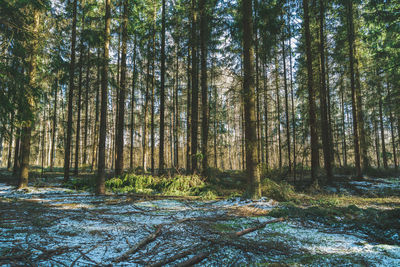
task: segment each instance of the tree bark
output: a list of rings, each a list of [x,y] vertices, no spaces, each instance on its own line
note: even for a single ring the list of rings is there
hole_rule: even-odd
[[[354,34],[353,11],[353,4],[351,0],[346,2],[347,15],[347,19],[348,27],[347,36],[349,47],[350,76],[351,87],[352,103],[353,127],[354,151],[355,162],[356,172],[357,177],[362,177],[361,162],[359,140],[359,131],[357,111],[357,107],[356,92],[355,83],[354,62],[355,58],[354,57]]]
[[[330,141],[329,135],[331,131],[328,115],[327,95],[326,86],[325,56],[324,17],[325,15],[324,0],[319,0],[320,8],[319,13],[319,34],[320,40],[319,44],[320,62],[320,68],[321,72],[320,77],[320,101],[321,123],[321,129],[323,149],[324,159],[324,165],[328,181],[331,182],[333,178],[331,152],[333,148]]]
[[[38,32],[40,20],[40,14],[38,10],[33,10],[33,39],[29,42],[30,47],[29,48],[30,52],[28,78],[28,88],[25,88],[24,95],[22,100],[24,104],[21,112],[23,124],[21,136],[21,167],[20,171],[18,184],[18,188],[24,188],[28,186],[29,167],[31,136],[32,129],[34,128],[34,115],[36,103],[33,94],[32,90],[36,85],[36,72],[37,66],[36,57],[38,42]]]
[[[85,14],[83,10],[82,19],[82,30],[80,38],[80,47],[79,68],[79,74],[78,89],[77,110],[76,132],[75,149],[75,164],[74,175],[78,175],[78,171],[80,160],[79,162],[80,156],[79,158],[80,150],[80,139],[81,117],[81,106],[83,75],[83,65],[84,51],[83,38],[83,34],[85,30]],[[83,9],[83,4],[82,7]]]
[[[202,112],[202,124],[201,126],[202,130],[201,134],[202,142],[202,171],[204,176],[207,176],[208,166],[208,143],[209,125],[208,88],[207,66],[208,48],[208,21],[207,0],[200,0],[200,30],[200,39],[201,61],[201,88],[202,104],[201,108]]]
[[[162,0],[162,19],[161,42],[161,74],[160,97],[160,136],[159,159],[159,172],[163,174],[164,168],[164,145],[165,125],[164,121],[165,119],[165,43],[166,25],[165,10],[166,6],[165,4],[165,0]]]
[[[311,44],[311,39],[309,17],[309,4],[308,0],[303,0],[303,5],[304,19],[303,23],[305,38],[306,47],[307,69],[307,76],[308,96],[308,100],[309,108],[308,106],[309,116],[309,122],[311,141],[311,181],[316,182],[318,178],[317,175],[319,153],[318,150],[318,139],[316,127],[316,116],[315,99],[315,95],[313,81],[313,74]]]
[[[248,183],[248,195],[252,198],[259,198],[261,195],[261,186],[259,172],[258,168],[257,153],[256,121],[255,102],[254,66],[254,52],[253,29],[252,6],[252,0],[243,0],[242,3],[243,37],[243,69],[244,73],[243,84],[243,92],[244,110],[245,124],[246,168]]]
[[[77,0],[74,0],[73,5],[72,31],[71,38],[71,57],[69,69],[69,90],[68,94],[67,129],[67,133],[65,149],[64,166],[64,182],[67,182],[69,180],[69,176],[71,153],[72,126],[73,120],[73,105],[74,87],[75,61],[76,39],[76,32],[77,10]]]
[[[191,77],[192,79],[192,90],[191,95],[192,99],[191,110],[191,156],[191,173],[197,173],[197,159],[198,137],[198,95],[199,91],[198,80],[198,53],[197,49],[198,45],[197,34],[197,16],[198,12],[197,7],[197,0],[192,0],[192,22],[191,39],[192,61]]]
[[[121,64],[121,72],[119,88],[118,111],[118,127],[116,130],[116,156],[115,175],[121,175],[123,171],[124,165],[124,140],[125,118],[125,105],[126,83],[126,73],[127,69],[126,64],[127,44],[128,34],[127,30],[128,24],[128,17],[129,9],[128,0],[124,0],[123,5],[122,33]]]
[[[105,194],[105,148],[107,120],[107,109],[108,99],[107,95],[108,79],[108,66],[109,54],[110,34],[111,12],[111,0],[105,0],[105,26],[104,37],[103,66],[102,70],[101,93],[101,110],[100,125],[99,146],[98,169],[98,173],[96,187],[96,194]]]

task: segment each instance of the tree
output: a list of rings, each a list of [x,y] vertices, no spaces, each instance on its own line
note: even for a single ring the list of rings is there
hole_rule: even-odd
[[[318,178],[317,176],[318,162],[319,153],[318,152],[318,139],[316,127],[316,117],[315,98],[315,94],[313,82],[313,70],[312,61],[311,42],[309,10],[309,5],[308,0],[303,0],[303,27],[305,43],[306,50],[307,72],[308,99],[308,104],[309,122],[311,141],[311,178],[313,182],[316,182]]]
[[[164,144],[165,122],[164,124],[165,118],[165,36],[166,32],[165,23],[166,25],[165,10],[166,6],[165,4],[165,0],[162,0],[162,19],[161,42],[161,74],[160,97],[160,137],[159,160],[159,172],[163,174],[164,166]]]
[[[128,35],[127,31],[128,23],[128,0],[124,0],[123,5],[123,10],[122,33],[122,40],[121,63],[121,72],[119,89],[118,120],[118,124],[116,140],[116,159],[115,174],[118,175],[122,174],[124,166],[124,145],[125,111],[125,103],[126,81],[126,77],[127,69],[126,65],[127,43]]]
[[[243,39],[243,69],[244,73],[243,82],[243,100],[244,104],[245,134],[246,158],[246,168],[248,183],[248,195],[252,198],[259,198],[261,195],[261,188],[259,172],[258,168],[257,155],[256,121],[255,106],[255,96],[254,73],[254,53],[253,30],[252,7],[252,0],[242,0]]]
[[[71,54],[69,70],[69,87],[68,98],[67,133],[65,149],[64,166],[64,182],[67,182],[69,179],[69,174],[71,151],[72,128],[73,118],[72,119],[73,111],[73,103],[74,87],[75,61],[76,39],[76,33],[77,11],[77,0],[74,0],[73,5],[72,23],[71,44]]]
[[[98,162],[98,171],[96,183],[96,194],[105,194],[105,144],[106,138],[107,116],[107,103],[108,105],[107,96],[108,70],[109,51],[110,37],[111,10],[111,0],[106,0],[105,11],[105,23],[104,40],[103,63],[102,73],[101,88],[101,104],[100,127],[99,143]]]

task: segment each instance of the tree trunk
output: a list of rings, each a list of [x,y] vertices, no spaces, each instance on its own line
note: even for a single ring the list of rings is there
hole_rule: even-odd
[[[52,128],[52,137],[50,157],[50,172],[54,171],[53,170],[54,165],[55,147],[55,141],[57,122],[57,109],[58,89],[58,79],[57,76],[55,80],[54,97],[53,113]]]
[[[14,113],[12,113],[11,116],[11,126],[9,138],[8,147],[7,164],[7,170],[10,171],[11,169],[11,164],[12,152],[12,148],[14,133]],[[0,142],[2,142],[2,138],[0,138]]]
[[[28,88],[25,88],[25,93],[22,100],[23,102],[23,110],[20,111],[22,116],[22,121],[24,121],[24,124],[22,128],[21,141],[21,167],[18,184],[18,188],[24,188],[28,186],[29,167],[31,136],[32,129],[34,129],[34,117],[35,107],[36,103],[32,92],[31,91],[36,85],[36,67],[37,69],[36,55],[38,43],[38,32],[40,20],[40,14],[38,10],[34,10],[33,13],[33,38],[30,42],[29,53],[30,56],[29,61],[28,84]]]
[[[209,18],[207,10],[207,0],[200,0],[200,30],[200,39],[201,61],[201,91],[202,103],[201,107],[202,111],[202,124],[201,126],[202,130],[201,134],[202,142],[202,171],[204,176],[207,176],[208,166],[208,140],[209,128],[208,91],[207,63],[208,51],[208,34],[209,36],[208,27],[208,20]]]
[[[92,157],[92,161],[91,170],[93,171],[95,164],[95,160],[96,162],[98,147],[97,149],[98,131],[99,111],[100,94],[101,80],[100,60],[101,58],[100,53],[100,49],[98,49],[97,52],[97,57],[98,61],[97,66],[97,79],[96,84],[95,113],[95,121],[93,131],[93,138]]]
[[[327,94],[326,90],[326,86],[325,57],[325,53],[324,20],[325,13],[324,4],[324,0],[319,0],[320,7],[319,22],[319,34],[320,40],[319,44],[320,62],[320,68],[321,72],[320,77],[320,101],[321,123],[321,129],[323,149],[324,159],[324,165],[328,181],[331,182],[333,178],[332,169],[332,165],[331,152],[333,149],[330,142],[329,137],[330,132],[331,132],[328,115]]]
[[[106,132],[107,122],[107,109],[108,99],[107,95],[108,79],[108,66],[109,54],[110,34],[111,12],[111,0],[105,0],[105,26],[104,37],[103,66],[102,70],[101,93],[101,110],[100,125],[99,146],[98,169],[98,173],[96,187],[96,194],[104,194],[105,192],[105,150],[106,137],[107,131]]]
[[[78,171],[80,160],[79,162],[80,156],[79,158],[80,150],[80,138],[81,116],[81,105],[83,76],[83,65],[84,51],[83,38],[83,34],[85,30],[85,14],[83,10],[82,19],[82,30],[80,38],[80,47],[79,68],[79,74],[78,89],[77,110],[76,134],[75,147],[75,164],[74,175],[78,175]]]
[[[69,174],[71,154],[72,125],[73,121],[73,103],[74,89],[75,61],[76,39],[76,32],[77,10],[77,0],[74,0],[73,5],[73,17],[72,24],[71,47],[71,59],[69,69],[69,89],[68,98],[67,133],[65,149],[64,166],[64,182],[67,182],[69,179]]]
[[[16,130],[16,136],[14,152],[14,156],[13,171],[13,176],[17,176],[18,173],[20,169],[20,148],[21,130],[22,129],[18,128]]]
[[[385,137],[384,130],[383,113],[383,109],[382,96],[381,87],[380,84],[378,89],[379,93],[379,115],[380,127],[381,135],[382,153],[383,160],[383,164],[385,169],[388,169],[388,164],[386,150]]]
[[[164,124],[165,116],[165,40],[166,28],[165,8],[166,8],[165,4],[165,0],[162,0],[162,19],[161,42],[161,74],[160,97],[160,136],[159,159],[159,172],[163,174],[164,168],[164,140],[165,122]]]
[[[136,60],[137,40],[137,36],[135,33],[134,42],[133,65],[132,76],[131,100],[131,117],[130,122],[131,120],[130,137],[130,169],[133,170],[133,154],[134,138],[135,132],[134,134],[135,124],[135,118],[134,114],[135,106],[135,97],[136,77],[136,73],[137,75],[136,68]]]
[[[90,71],[91,67],[90,60],[90,48],[88,45],[87,59],[86,80],[85,101],[85,113],[84,134],[84,143],[83,147],[84,151],[83,156],[83,164],[87,165],[88,161],[88,152],[87,154],[88,146],[88,138],[89,112],[88,107],[89,109],[89,100],[90,80]]]
[[[346,2],[348,28],[347,35],[349,47],[350,74],[351,89],[352,101],[353,128],[354,149],[355,165],[357,174],[357,177],[362,177],[361,162],[360,154],[359,137],[359,132],[357,110],[357,106],[355,82],[354,63],[354,36],[353,13],[353,3],[350,1]]]
[[[191,95],[192,99],[191,110],[191,168],[191,173],[197,173],[197,159],[198,137],[198,95],[199,91],[198,84],[198,54],[197,47],[198,49],[197,30],[197,0],[192,0],[192,24],[191,39],[192,61],[192,70],[191,68],[192,76],[191,74],[192,82],[192,90]]]
[[[191,93],[192,89],[191,82],[191,70],[190,66],[191,58],[191,53],[189,48],[188,50],[188,54],[187,58],[188,62],[187,67],[187,112],[187,123],[186,150],[186,168],[187,172],[190,172],[191,168],[191,159],[190,155],[191,151],[191,126],[192,128],[191,121]]]
[[[281,134],[280,129],[281,123],[280,119],[281,115],[280,106],[280,101],[279,78],[279,72],[277,56],[276,54],[275,59],[275,82],[276,96],[276,100],[277,120],[277,124],[278,142],[279,162],[279,169],[281,172],[282,168],[282,151]]]
[[[288,94],[287,76],[286,63],[285,42],[285,38],[283,32],[282,34],[282,41],[281,39],[282,45],[282,61],[283,59],[284,83],[285,103],[285,107],[286,127],[287,149],[288,153],[288,162],[289,172],[290,174],[292,169],[291,158],[291,152],[290,131],[289,111]]]
[[[124,0],[123,5],[122,35],[121,61],[121,72],[119,89],[118,120],[116,132],[116,156],[115,175],[121,175],[123,171],[124,165],[124,140],[125,118],[125,105],[126,83],[126,62],[127,44],[128,34],[127,30],[128,22],[128,0]]]
[[[244,72],[243,85],[243,95],[245,119],[246,168],[248,183],[248,195],[252,198],[259,198],[261,195],[261,186],[257,158],[257,145],[256,128],[255,95],[254,72],[254,52],[253,29],[252,6],[252,0],[242,0],[243,32],[243,68]]]
[[[316,127],[316,116],[315,99],[315,95],[313,81],[312,55],[311,48],[311,39],[309,17],[309,7],[308,0],[303,0],[304,21],[303,23],[305,38],[306,53],[307,63],[307,74],[308,96],[308,100],[309,108],[308,106],[309,116],[309,122],[311,141],[311,181],[316,182],[318,178],[317,175],[319,153],[318,150],[318,139]]]

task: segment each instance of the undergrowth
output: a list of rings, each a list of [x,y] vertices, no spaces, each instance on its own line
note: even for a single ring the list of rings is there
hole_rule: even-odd
[[[153,194],[157,194],[171,196],[198,196],[204,199],[215,199],[217,195],[216,191],[205,183],[199,176],[194,175],[190,176],[178,175],[171,178],[167,177],[159,177],[148,175],[126,174],[120,177],[115,177],[107,181],[106,182],[106,187],[110,190],[117,193],[132,193]]]

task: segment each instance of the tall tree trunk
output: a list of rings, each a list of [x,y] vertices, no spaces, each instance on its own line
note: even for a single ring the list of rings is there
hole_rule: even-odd
[[[285,37],[283,32],[281,36],[282,40],[281,39],[282,47],[282,61],[283,59],[284,83],[285,103],[285,107],[286,127],[287,149],[288,153],[288,162],[289,172],[290,174],[292,170],[291,157],[291,145],[290,138],[291,140],[290,134],[290,130],[289,111],[288,94],[287,75],[286,62],[285,41]]]
[[[151,116],[150,120],[151,142],[151,173],[154,174],[155,164],[154,153],[155,155],[155,67],[156,53],[155,48],[156,48],[155,44],[156,26],[156,5],[154,2],[153,21],[153,27],[152,32],[153,30],[152,45],[152,71],[151,92]]]
[[[347,35],[349,47],[350,74],[351,89],[352,101],[353,128],[354,149],[355,165],[357,174],[357,177],[362,177],[361,162],[360,154],[359,137],[359,132],[357,110],[357,106],[355,82],[354,63],[355,58],[354,55],[354,34],[353,11],[353,5],[352,1],[347,1],[346,3],[348,28]]]
[[[346,119],[345,112],[346,114],[344,99],[344,91],[343,80],[341,77],[340,82],[340,87],[341,103],[342,121],[342,141],[343,159],[343,164],[346,168],[347,164],[347,151],[346,136],[346,132],[345,117]]]
[[[50,158],[50,172],[54,171],[53,170],[54,165],[55,145],[55,141],[57,122],[57,109],[58,89],[58,79],[57,76],[55,80],[54,95],[53,113],[52,124],[52,136]]]
[[[198,80],[198,55],[197,24],[197,16],[198,12],[197,7],[197,0],[192,0],[192,26],[191,39],[192,61],[191,77],[192,79],[192,90],[191,95],[192,99],[191,110],[191,173],[197,173],[197,159],[198,137],[198,95],[199,91]]]
[[[256,128],[255,95],[254,72],[254,52],[253,29],[252,6],[252,0],[242,0],[243,40],[243,68],[244,72],[243,85],[243,95],[245,119],[246,163],[246,168],[248,183],[248,195],[252,198],[259,198],[261,195],[261,186],[257,158],[257,145]]]
[[[179,53],[178,55],[179,49],[179,37],[176,41],[176,57],[175,78],[175,87],[173,97],[173,105],[174,103],[173,110],[174,116],[173,131],[174,155],[174,159],[173,164],[175,168],[179,168],[179,133],[178,131],[180,123],[179,122],[180,115],[179,106],[179,96],[178,98],[179,90]]]
[[[277,56],[275,56],[275,82],[276,96],[276,100],[277,120],[277,125],[278,131],[277,129],[278,137],[278,142],[279,162],[279,170],[283,169],[282,168],[282,149],[281,134],[280,130],[281,122],[280,99],[279,80],[279,72]]]
[[[383,112],[383,108],[381,86],[380,84],[378,88],[379,93],[379,97],[378,95],[379,100],[377,101],[379,101],[378,106],[379,104],[379,118],[380,124],[381,138],[382,150],[383,164],[385,169],[388,169],[388,164],[386,151],[385,136],[384,131]]]
[[[99,111],[100,94],[101,80],[100,60],[101,58],[100,53],[100,49],[98,49],[97,52],[97,76],[96,87],[95,108],[95,112],[94,117],[95,115],[95,121],[93,129],[93,137],[92,156],[92,160],[91,171],[93,171],[95,164],[95,163],[97,156],[98,146],[97,148],[98,132]]]
[[[164,121],[165,119],[165,40],[166,28],[165,8],[166,8],[165,4],[165,0],[162,0],[162,19],[161,42],[161,74],[160,97],[160,136],[159,159],[159,172],[163,174],[164,168],[164,145],[165,125]]]
[[[327,94],[326,88],[326,84],[325,57],[324,16],[325,16],[324,0],[319,0],[320,7],[319,22],[319,32],[320,38],[319,42],[320,64],[320,68],[321,72],[320,77],[320,101],[321,123],[321,129],[323,149],[324,159],[324,165],[328,181],[331,182],[333,178],[331,152],[333,148],[330,143],[329,134],[331,132],[328,115]]]
[[[208,19],[209,19],[207,11],[207,0],[200,0],[200,30],[200,39],[201,61],[201,89],[202,103],[201,107],[202,111],[202,124],[201,126],[202,130],[201,134],[202,140],[202,169],[203,175],[207,176],[208,164],[208,140],[209,128],[208,91],[207,63],[208,51]]]
[[[87,154],[88,146],[88,140],[89,112],[89,100],[90,80],[90,71],[91,67],[90,60],[90,46],[88,46],[87,57],[86,81],[85,100],[85,113],[84,134],[84,143],[83,147],[84,151],[83,156],[83,164],[87,164],[88,162],[88,152]]]
[[[9,138],[8,147],[7,164],[7,170],[10,171],[11,169],[11,164],[12,152],[12,148],[14,133],[14,113],[12,113],[11,116],[11,126]],[[1,138],[0,137],[0,142],[2,142]]]
[[[107,95],[108,79],[108,66],[109,54],[110,34],[111,12],[111,0],[105,0],[105,26],[104,37],[103,66],[102,70],[101,93],[101,112],[100,123],[99,146],[98,169],[98,173],[96,187],[96,194],[105,194],[105,158],[106,138],[107,130],[106,132],[107,122],[107,109],[108,99]]]
[[[137,72],[136,69],[136,60],[137,40],[137,36],[135,33],[134,42],[133,65],[132,76],[131,100],[131,114],[130,122],[131,120],[130,135],[130,169],[133,170],[133,155],[134,139],[135,131],[134,133],[135,125],[135,116],[134,112],[135,108],[135,97],[136,77]]]
[[[288,15],[288,30],[289,48],[290,76],[290,83],[291,97],[292,125],[293,146],[293,178],[295,183],[296,181],[296,161],[297,163],[296,154],[296,129],[295,108],[294,98],[293,79],[293,75],[292,54],[292,49],[291,40],[292,36],[291,31],[291,25],[290,16],[291,12],[289,12]]]
[[[308,0],[303,0],[303,5],[304,19],[303,23],[305,38],[306,45],[307,69],[308,100],[309,108],[308,106],[309,116],[309,122],[311,141],[311,181],[316,182],[318,178],[317,175],[319,153],[318,150],[318,139],[316,127],[316,117],[315,98],[315,94],[313,82],[312,54],[311,49],[311,39],[309,17],[309,4]]]
[[[17,176],[18,173],[20,169],[20,148],[21,130],[22,129],[18,128],[16,130],[16,136],[14,152],[14,156],[13,171],[13,176]]]
[[[38,33],[40,18],[40,14],[38,10],[33,10],[33,24],[32,26],[33,38],[30,42],[29,53],[30,57],[29,61],[28,82],[28,88],[26,88],[25,93],[22,100],[23,102],[23,108],[24,109],[20,110],[22,119],[25,122],[22,128],[21,139],[21,166],[18,184],[18,188],[24,188],[28,186],[29,166],[30,151],[31,139],[31,133],[34,128],[34,109],[36,104],[31,90],[36,86],[36,70],[37,66],[36,57],[38,42]]]
[[[76,39],[76,33],[77,11],[77,0],[74,0],[73,5],[72,31],[71,38],[71,56],[69,70],[69,87],[68,98],[67,133],[65,149],[64,166],[64,182],[67,182],[69,180],[69,176],[71,153],[72,126],[73,120],[73,103],[74,89],[75,61]]]
[[[269,166],[269,133],[268,128],[269,130],[268,123],[269,119],[268,118],[268,111],[269,113],[268,106],[268,86],[266,60],[265,61],[263,65],[264,65],[264,112],[265,133],[265,165],[268,170]]]
[[[191,53],[189,48],[187,58],[188,62],[187,67],[187,112],[187,123],[186,146],[186,168],[187,172],[190,172],[191,168],[191,159],[190,155],[191,151],[191,126],[192,128],[191,121],[191,93],[192,89],[191,82],[191,70],[190,66],[191,58]]]
[[[387,82],[388,100],[389,118],[391,134],[391,140],[392,146],[393,160],[394,166],[397,171],[398,167],[397,160],[396,146],[395,142],[394,123],[394,117],[392,111],[392,102],[393,96],[391,93],[389,80]]]
[[[378,168],[382,167],[380,165],[380,157],[379,138],[378,123],[378,119],[376,118],[375,109],[373,112],[373,120],[374,126],[375,140],[376,156],[377,166]]]
[[[148,171],[147,170],[147,126],[148,108],[150,83],[149,78],[150,80],[150,59],[151,55],[150,50],[150,41],[148,42],[147,61],[146,82],[145,96],[144,111],[143,127],[142,144],[142,164],[144,172]]]
[[[80,156],[79,158],[80,150],[80,139],[81,117],[81,103],[82,93],[83,65],[84,53],[83,36],[85,29],[85,14],[83,10],[82,19],[82,30],[80,38],[80,47],[79,68],[79,74],[78,89],[77,110],[76,134],[75,147],[75,164],[74,175],[78,175],[78,171],[80,160],[79,162]]]
[[[121,64],[121,72],[119,89],[118,120],[118,127],[116,130],[116,156],[115,175],[121,175],[123,171],[124,165],[124,140],[125,118],[125,103],[126,81],[126,73],[127,69],[126,64],[127,42],[128,36],[127,28],[128,24],[128,10],[129,6],[128,4],[128,0],[124,0],[123,7],[122,33]]]

